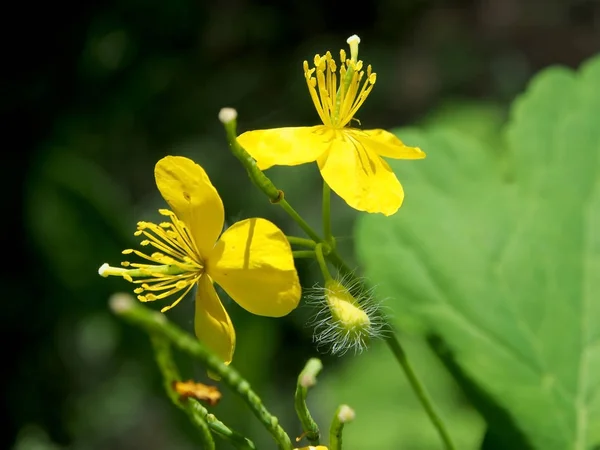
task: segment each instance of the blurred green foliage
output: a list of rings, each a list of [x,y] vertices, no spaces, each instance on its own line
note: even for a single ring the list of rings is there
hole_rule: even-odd
[[[413,122],[444,124],[493,144],[506,105],[537,70],[556,61],[573,67],[600,50],[599,9],[597,2],[580,0],[532,2],[505,0],[432,2],[426,0],[366,2],[357,10],[331,2],[211,2],[126,0],[88,4],[72,3],[69,15],[52,4],[38,6],[27,31],[36,39],[7,39],[15,56],[9,82],[2,85],[2,110],[26,119],[30,131],[18,135],[27,144],[22,229],[27,242],[23,253],[27,269],[3,280],[6,299],[2,317],[3,330],[20,348],[7,356],[8,373],[3,386],[8,419],[5,446],[20,449],[195,449],[195,431],[165,397],[146,335],[113,319],[106,307],[109,294],[132,287],[125,282],[100,278],[96,271],[103,262],[119,263],[120,251],[137,244],[132,235],[137,220],[154,220],[163,204],[153,183],[153,163],[166,154],[188,155],[204,167],[224,199],[228,223],[250,216],[268,217],[290,234],[301,234],[293,223],[252,188],[242,168],[228,151],[216,113],[225,105],[238,108],[240,130],[286,125],[311,125],[317,120],[304,83],[300,64],[318,52],[337,51],[351,34],[362,36],[361,57],[378,71],[377,85],[358,117],[365,128],[389,128]],[[386,350],[379,343],[366,355],[332,358],[324,355],[323,380],[308,397],[323,428],[338,403],[357,404],[357,420],[346,427],[349,439],[367,445],[380,434],[380,421],[398,403],[389,437],[391,448],[433,448],[436,439]],[[301,432],[293,413],[293,390],[296,375],[314,351],[311,331],[305,325],[312,312],[305,306],[279,320],[251,316],[222,294],[239,336],[234,363],[292,434]],[[446,417],[450,415],[456,440],[466,449],[476,447],[484,432],[483,422],[420,340],[410,340],[409,351]],[[274,168],[268,173],[311,224],[318,226],[320,178],[314,164],[295,168]],[[214,413],[267,449],[271,439],[248,415],[243,403],[226,392]],[[354,211],[334,197],[333,206],[334,227],[342,253],[352,259]],[[192,331],[191,299],[168,313],[169,319]],[[305,287],[319,280],[315,263],[302,260],[297,263]],[[204,369],[181,356],[180,365],[187,376],[206,381]],[[406,212],[419,203],[422,190],[408,182]],[[394,305],[394,315],[402,324],[415,318]],[[3,181],[14,190],[12,165]],[[381,415],[367,407],[369,401],[381,402]]]
[[[422,164],[393,163],[412,194],[401,212],[388,220],[372,215],[360,217],[357,235],[358,250],[368,278],[378,285],[383,295],[392,297],[391,309],[402,312],[428,332],[445,340],[455,370],[460,370],[467,389],[497,406],[492,412],[488,404],[482,409],[490,428],[505,448],[525,448],[527,442],[535,449],[592,448],[600,442],[600,421],[598,321],[600,314],[600,183],[600,129],[597,124],[600,113],[600,57],[586,62],[577,73],[561,67],[547,69],[535,77],[524,95],[515,100],[508,123],[493,147],[465,129],[434,123],[423,130],[411,129],[396,131],[407,143],[421,145],[429,154]],[[498,410],[507,414],[511,421],[498,420]],[[397,322],[408,325],[404,316]]]

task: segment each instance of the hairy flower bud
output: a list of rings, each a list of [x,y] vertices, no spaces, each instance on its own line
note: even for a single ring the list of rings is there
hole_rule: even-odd
[[[374,299],[371,291],[362,292],[356,296],[352,294],[356,286],[346,286],[344,278],[340,280],[329,280],[325,283],[325,287],[315,286],[309,294],[309,302],[318,306],[317,312],[309,324],[314,326],[314,334],[313,339],[319,347],[325,347],[333,354],[343,355],[348,351],[360,352],[366,349],[371,339],[381,337],[384,323],[384,319],[380,310],[380,306]]]
[[[367,314],[360,306],[358,302],[342,284],[336,280],[328,280],[325,285],[325,298],[331,312],[333,320],[337,323],[350,334],[357,336],[370,326],[371,322]]]

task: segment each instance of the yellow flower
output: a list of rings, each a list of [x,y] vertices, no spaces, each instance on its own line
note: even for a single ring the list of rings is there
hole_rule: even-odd
[[[355,35],[348,39],[351,57],[347,60],[345,50],[340,50],[339,80],[337,64],[329,51],[323,56],[317,54],[314,59],[314,68],[309,68],[308,62],[304,60],[304,72],[309,91],[323,125],[308,127],[295,127],[250,131],[238,136],[238,142],[256,161],[262,171],[274,165],[286,165],[290,166],[317,161],[321,174],[330,187],[352,207],[358,210],[389,215],[394,214],[402,204],[404,196],[403,189],[392,170],[382,157],[401,159],[422,159],[426,154],[418,148],[406,146],[394,135],[382,129],[366,130],[350,127],[351,122],[375,84],[376,75],[368,65],[365,75],[362,61],[358,60],[358,46],[360,39]]]
[[[99,271],[102,276],[117,275],[139,285],[134,291],[142,302],[160,300],[173,295],[179,295],[172,304],[163,308],[163,312],[175,306],[193,287],[197,287],[195,299],[195,332],[198,338],[228,364],[232,359],[235,343],[235,333],[232,323],[213,286],[213,281],[217,283],[242,307],[252,313],[263,316],[278,317],[288,314],[298,305],[301,290],[290,246],[283,232],[272,223],[262,218],[245,219],[234,224],[221,234],[224,223],[224,208],[220,197],[202,168],[189,159],[182,157],[166,156],[155,165],[155,178],[158,189],[172,210],[158,210],[171,221],[161,223],[139,222],[135,235],[145,237],[141,245],[154,247],[155,252],[146,254],[136,250],[124,250],[124,254],[135,254],[151,263],[121,263],[126,268],[116,268],[104,264]]]
[[[328,450],[326,446],[320,445],[316,446],[309,446],[293,449],[296,450]]]

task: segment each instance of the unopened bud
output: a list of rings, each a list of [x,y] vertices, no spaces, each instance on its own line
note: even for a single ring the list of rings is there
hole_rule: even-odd
[[[330,280],[326,283],[325,290],[326,300],[329,306],[334,321],[338,322],[339,326],[348,332],[354,335],[358,335],[364,332],[370,325],[370,320],[368,316],[358,303],[358,302],[340,282],[335,280]]]
[[[226,107],[221,109],[218,116],[220,121],[224,124],[226,124],[237,119],[237,112],[234,108]]]
[[[309,325],[314,325],[315,330],[313,339],[319,347],[327,347],[331,353],[341,355],[350,350],[360,352],[366,349],[370,340],[381,336],[385,319],[381,313],[379,305],[374,299],[371,291],[361,292],[357,298],[352,294],[353,287],[346,287],[344,278],[340,280],[327,280],[324,288],[320,287],[313,288],[308,297],[310,302],[318,306],[318,310]]]
[[[347,405],[341,405],[341,406],[338,413],[338,418],[341,423],[347,423],[353,421],[355,417],[355,412],[352,408]]]

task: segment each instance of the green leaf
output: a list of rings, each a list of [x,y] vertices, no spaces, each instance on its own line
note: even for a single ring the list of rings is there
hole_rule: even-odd
[[[441,339],[430,335],[429,342],[430,346],[442,361],[473,406],[478,409],[489,425],[482,443],[478,448],[482,450],[498,450],[502,449],[525,450],[531,450],[531,445],[521,431],[515,425],[513,420],[508,411],[504,409],[476,384],[468,376],[456,362],[452,353]]]
[[[408,145],[418,145],[429,154],[424,161],[395,161],[391,162],[406,190],[405,206],[394,216],[363,215],[357,226],[357,252],[368,276],[390,302],[400,325],[417,323],[424,331],[439,336],[448,347],[458,368],[484,393],[506,411],[534,448],[548,450],[589,450],[600,442],[600,58],[595,58],[576,73],[564,68],[549,68],[534,78],[525,94],[515,101],[505,133],[506,141],[493,148],[464,131],[434,126],[425,130],[408,129],[397,132]]]
[[[435,110],[428,114],[424,120],[420,125],[428,127],[434,126],[450,128],[467,133],[478,138],[486,143],[497,144],[500,131],[505,119],[505,111],[496,104],[464,99],[453,99],[442,102]]]

